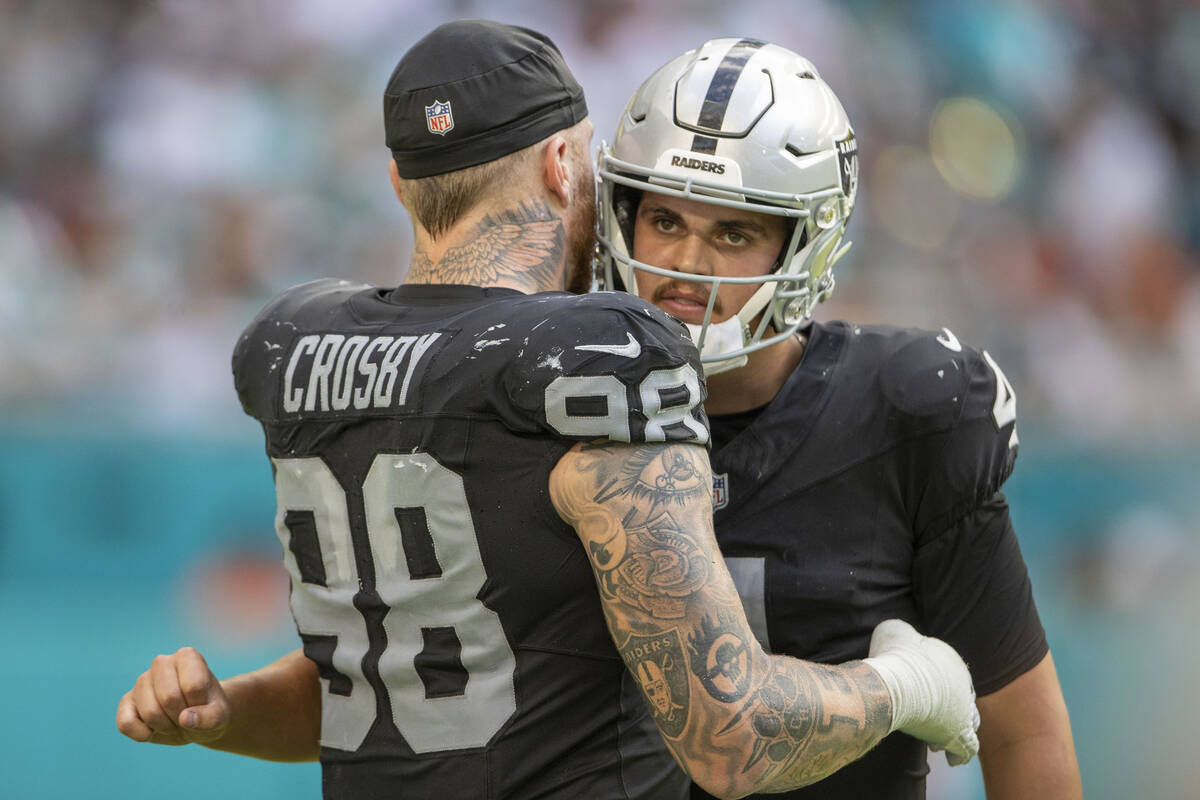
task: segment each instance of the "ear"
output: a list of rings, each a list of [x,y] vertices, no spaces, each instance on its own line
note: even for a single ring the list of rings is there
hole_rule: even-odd
[[[542,170],[544,183],[548,191],[559,200],[560,204],[564,207],[568,206],[571,198],[571,180],[580,180],[580,176],[575,176],[571,174],[568,144],[566,139],[560,135],[554,135],[545,143],[542,155]]]
[[[403,194],[400,181],[401,179],[398,172],[398,168],[394,159],[389,158],[389,174],[394,191],[401,204],[404,204]]]

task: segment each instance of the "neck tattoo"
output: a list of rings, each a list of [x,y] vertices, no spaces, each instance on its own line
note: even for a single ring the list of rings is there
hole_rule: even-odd
[[[516,207],[489,214],[480,221],[466,243],[449,248],[435,263],[421,248],[414,253],[408,277],[409,282],[448,283],[462,283],[481,286],[489,286],[501,283],[518,284],[532,291],[559,289],[565,251],[565,235],[561,219],[551,213],[546,204],[538,200],[525,201]]]

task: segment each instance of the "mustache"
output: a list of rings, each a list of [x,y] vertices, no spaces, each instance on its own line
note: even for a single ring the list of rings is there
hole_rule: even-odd
[[[688,296],[705,305],[709,302],[712,291],[707,285],[695,282],[675,280],[670,280],[655,288],[652,294],[651,302],[656,304],[665,299],[668,294],[677,293]],[[713,305],[712,312],[714,316],[722,312],[722,302],[719,294]]]

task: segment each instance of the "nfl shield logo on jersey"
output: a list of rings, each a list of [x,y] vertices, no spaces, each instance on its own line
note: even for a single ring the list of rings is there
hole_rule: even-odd
[[[430,132],[439,135],[444,135],[454,128],[454,122],[449,101],[435,100],[433,104],[425,106],[425,110],[427,118],[427,126]]]
[[[714,511],[724,508],[728,503],[728,473],[722,474],[714,474],[713,478],[712,499]]]

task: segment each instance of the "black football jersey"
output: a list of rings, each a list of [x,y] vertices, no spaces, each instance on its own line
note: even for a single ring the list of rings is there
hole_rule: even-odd
[[[969,665],[978,695],[992,693],[1037,664],[1048,649],[1001,488],[1012,469],[1018,446],[1013,390],[992,357],[963,345],[950,331],[933,332],[834,323],[811,325],[802,362],[769,405],[741,420],[712,417],[715,524],[717,535],[757,635],[769,650],[823,663],[839,663],[867,656],[870,635],[876,623],[895,616],[953,645]],[[923,798],[928,752],[925,743],[896,732],[861,759],[815,785],[772,798]]]
[[[574,532],[559,519],[548,496],[548,474],[576,440],[707,442],[698,356],[682,324],[626,294],[525,294],[503,289],[418,285],[386,290],[326,279],[289,290],[268,305],[248,327],[233,353],[234,380],[244,409],[263,424],[277,489],[276,529],[291,578],[291,607],[305,652],[318,666],[322,687],[321,762],[325,798],[629,798],[658,779],[621,753],[620,688],[625,669],[608,634],[590,565]]]

